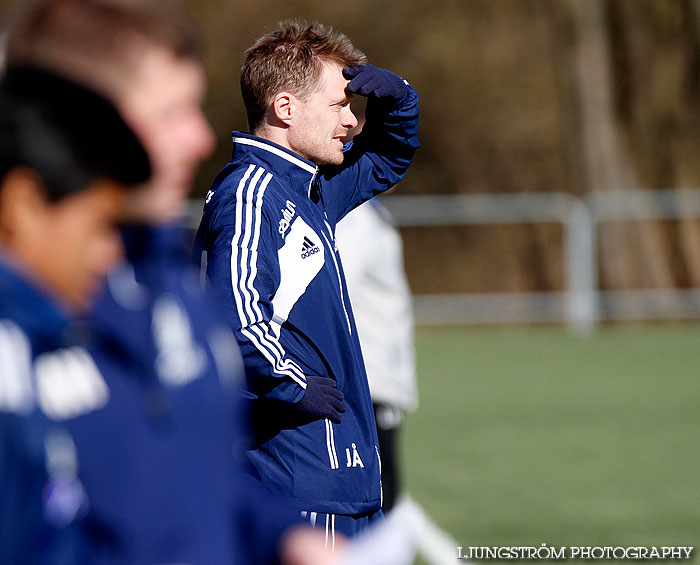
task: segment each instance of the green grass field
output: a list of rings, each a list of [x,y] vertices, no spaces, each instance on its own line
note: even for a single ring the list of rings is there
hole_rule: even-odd
[[[700,326],[691,325],[604,329],[591,338],[580,338],[558,330],[489,330],[461,329],[419,330],[417,337],[420,408],[408,417],[403,435],[404,486],[441,528],[448,531],[461,546],[624,546],[695,546],[700,552]]]

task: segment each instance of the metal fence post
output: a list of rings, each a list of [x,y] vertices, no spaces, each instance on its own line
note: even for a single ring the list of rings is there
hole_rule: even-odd
[[[588,335],[594,331],[599,320],[598,306],[596,236],[596,225],[588,205],[581,199],[572,197],[569,213],[564,224],[565,230],[565,248],[567,303],[567,322],[571,330],[577,334]]]

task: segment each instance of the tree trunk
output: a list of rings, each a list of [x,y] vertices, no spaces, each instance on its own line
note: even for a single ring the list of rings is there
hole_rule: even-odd
[[[606,24],[606,16],[601,0],[569,0],[575,36],[572,55],[575,104],[579,127],[573,135],[578,135],[583,175],[582,183],[585,192],[637,188],[639,184],[629,149],[615,115],[610,42]],[[656,222],[632,223],[612,222],[601,225],[599,230],[601,287],[609,288],[672,287],[673,282],[661,228]]]

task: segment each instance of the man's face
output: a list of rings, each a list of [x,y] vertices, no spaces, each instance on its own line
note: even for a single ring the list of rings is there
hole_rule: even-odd
[[[37,208],[31,234],[27,234],[27,247],[23,248],[22,257],[36,276],[45,283],[69,306],[79,310],[86,309],[100,288],[105,277],[122,255],[122,245],[117,227],[117,220],[121,215],[126,194],[122,186],[110,181],[98,181],[89,188],[65,197],[56,203],[42,202]]]
[[[357,125],[357,120],[350,107],[351,98],[345,90],[349,81],[343,77],[341,65],[325,62],[318,89],[305,101],[299,101],[300,110],[289,130],[289,143],[292,150],[318,165],[337,165],[343,162],[343,141],[349,130]]]
[[[147,187],[129,199],[129,216],[148,221],[166,221],[181,215],[184,202],[191,189],[197,167],[201,161],[213,152],[215,141],[214,134],[202,111],[201,105],[205,92],[205,76],[201,66],[196,60],[177,58],[166,49],[148,44],[143,51],[134,80],[127,84],[117,102],[126,120],[137,134],[144,145],[152,162],[153,176]]]

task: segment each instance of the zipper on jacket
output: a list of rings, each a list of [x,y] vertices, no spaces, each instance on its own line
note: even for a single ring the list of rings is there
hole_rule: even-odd
[[[308,197],[311,198],[311,190],[314,183],[318,175],[319,171],[319,167],[317,165],[316,168],[313,174],[309,184],[307,194],[308,192]]]
[[[321,233],[326,241],[332,255],[338,278],[340,292],[341,302],[346,319],[350,335],[352,335],[352,329],[344,298],[344,290],[342,277],[336,255],[335,239],[329,224],[324,201],[323,203],[322,191],[319,185],[318,193],[320,202],[321,202],[325,223],[329,231],[331,237],[331,241],[322,228]],[[313,176],[309,185],[309,198],[311,198],[311,188],[316,180],[319,168],[317,167],[316,171]]]
[[[335,266],[339,284],[341,301],[344,312],[346,319],[350,335],[352,335],[352,329],[347,309],[345,304],[343,288],[343,283],[338,263],[335,255],[335,251],[334,247],[329,240],[325,233],[322,230],[322,234],[331,251],[332,258]]]

